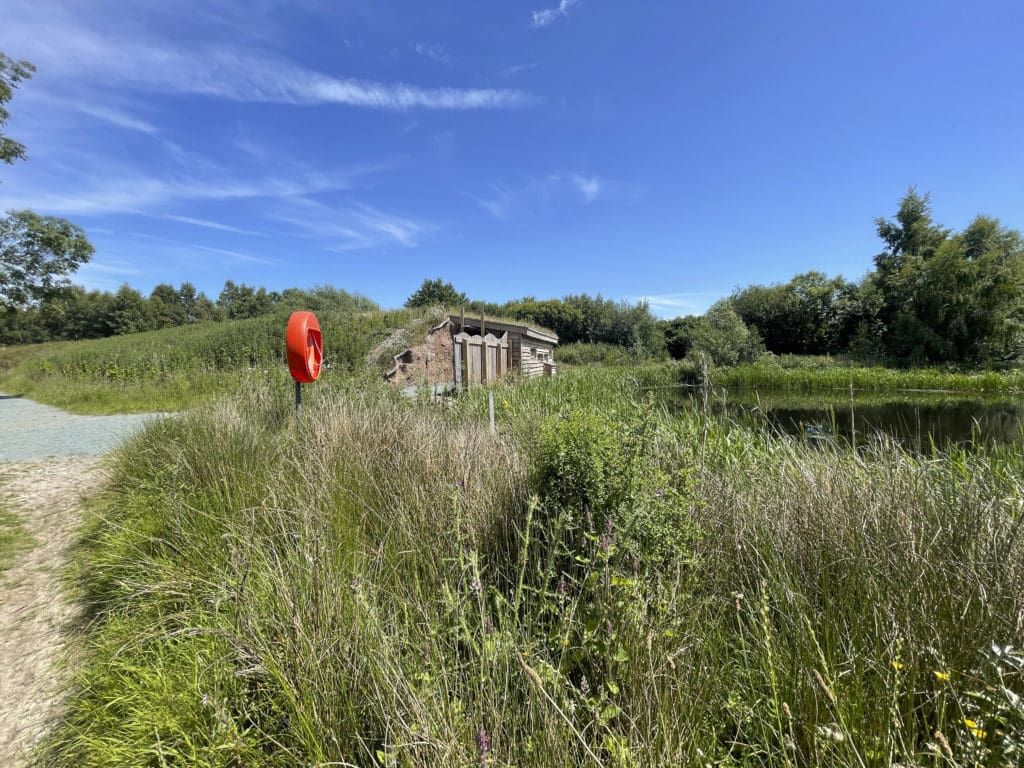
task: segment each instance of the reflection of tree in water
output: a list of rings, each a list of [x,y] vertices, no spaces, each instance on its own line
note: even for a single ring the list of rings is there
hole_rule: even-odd
[[[1024,444],[1024,402],[989,402],[970,400],[919,404],[908,402],[857,404],[823,404],[818,407],[777,407],[762,401],[758,405],[725,403],[721,413],[730,417],[768,425],[786,434],[819,439],[824,435],[831,435],[850,441],[855,428],[858,443],[879,435],[891,436],[908,448],[917,450],[926,449],[933,443],[940,447],[951,442],[962,445],[980,442],[992,445]]]

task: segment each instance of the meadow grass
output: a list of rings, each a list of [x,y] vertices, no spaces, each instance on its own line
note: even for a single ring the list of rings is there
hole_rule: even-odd
[[[879,367],[859,367],[843,361],[830,362],[830,358],[812,358],[805,360],[799,357],[787,356],[781,360],[769,358],[761,362],[713,370],[712,379],[716,386],[769,389],[769,388],[807,391],[852,389],[857,390],[907,390],[1024,393],[1024,371],[1018,369],[1006,371],[955,372],[933,369],[899,369]]]
[[[487,430],[483,389],[445,405],[401,401],[382,387],[311,388],[300,426],[280,388],[264,380],[233,397],[153,425],[117,454],[111,487],[95,507],[75,563],[90,619],[67,715],[39,757],[45,765],[348,766],[852,766],[1019,765],[1024,736],[1020,659],[1007,645],[1020,641],[1024,616],[1024,547],[1021,455],[999,450],[916,457],[880,441],[855,454],[813,448],[746,430],[698,410],[672,415],[640,388],[669,374],[596,369],[495,387],[497,433]]]
[[[193,325],[102,339],[0,348],[0,390],[80,413],[116,413],[181,410],[237,390],[241,383],[255,376],[286,376],[284,338],[288,313],[278,313],[258,318]],[[360,312],[327,310],[317,314],[326,339],[324,377],[328,381],[366,373],[364,357],[376,341],[415,319],[416,314],[408,310]]]

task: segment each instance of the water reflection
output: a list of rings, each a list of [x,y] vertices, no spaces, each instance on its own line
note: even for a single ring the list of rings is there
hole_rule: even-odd
[[[871,393],[842,397],[830,397],[826,394],[796,394],[774,391],[730,390],[717,392],[710,402],[714,412],[735,420],[813,441],[835,441],[862,444],[882,435],[893,438],[909,449],[928,452],[933,445],[940,448],[950,445],[1024,445],[1024,399],[1001,396],[959,395],[924,393]],[[695,403],[699,401],[699,394],[690,394]]]

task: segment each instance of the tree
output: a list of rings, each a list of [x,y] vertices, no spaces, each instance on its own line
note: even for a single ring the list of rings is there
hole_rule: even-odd
[[[73,272],[82,264],[88,262],[94,250],[82,229],[61,218],[39,215],[31,211],[10,211],[0,219],[0,301],[4,306],[18,308],[32,305],[70,285],[66,276]]]
[[[658,325],[665,337],[664,345],[669,355],[674,359],[684,359],[692,347],[694,337],[702,321],[700,317],[690,315],[683,317],[677,317],[671,320],[659,321]]]
[[[230,278],[225,283],[217,302],[217,306],[223,310],[227,319],[231,320],[257,317],[268,314],[272,311],[275,300],[280,300],[280,295],[273,293],[268,293],[264,287],[257,288],[244,283],[236,285]]]
[[[690,353],[697,352],[708,355],[715,365],[727,366],[756,361],[764,352],[764,345],[757,333],[748,328],[728,300],[722,300],[711,306],[693,330]]]
[[[169,284],[158,284],[152,291],[148,299],[149,313],[154,329],[184,325],[187,321],[186,311],[179,299],[179,291]]]
[[[425,279],[418,290],[411,295],[405,302],[406,308],[421,308],[433,306],[440,306],[454,309],[469,303],[465,293],[458,292],[450,282],[445,282],[439,277],[433,280]]]
[[[887,247],[876,258],[877,271],[871,277],[872,288],[878,295],[877,325],[889,357],[903,363],[963,363],[982,364],[1011,361],[1020,357],[1024,338],[1024,240],[1019,232],[1002,227],[997,219],[979,215],[962,233],[955,233],[932,222],[927,195],[921,197],[912,189],[902,200],[895,221],[877,220],[878,232]]]
[[[11,100],[14,91],[22,80],[30,79],[36,68],[32,64],[26,61],[14,61],[0,51],[0,129],[4,128],[9,118],[9,113],[4,105]],[[5,136],[0,131],[0,160],[10,165],[16,160],[25,158],[25,147],[20,143]]]

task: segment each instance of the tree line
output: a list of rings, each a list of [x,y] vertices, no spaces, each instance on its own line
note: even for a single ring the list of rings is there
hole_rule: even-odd
[[[846,355],[859,360],[896,365],[1000,366],[1017,364],[1024,360],[1024,240],[1020,232],[1003,226],[997,219],[979,214],[961,233],[941,226],[933,220],[928,196],[911,189],[902,200],[894,219],[878,218],[875,225],[884,249],[874,257],[874,269],[856,283],[814,271],[798,275],[785,284],[745,286],[711,308],[703,317],[676,318],[663,325],[667,350],[676,359],[701,350],[720,363],[750,361],[763,354]]]
[[[366,312],[381,309],[376,303],[365,297],[328,286],[319,286],[311,289],[289,288],[279,292],[227,280],[216,300],[212,300],[188,281],[177,287],[169,284],[158,284],[147,296],[125,284],[115,292],[94,290],[88,291],[80,286],[71,286],[51,293],[44,299],[30,306],[8,307],[0,321],[0,344],[16,344],[101,338],[186,325],[257,317],[277,312],[286,313],[297,310]]]

